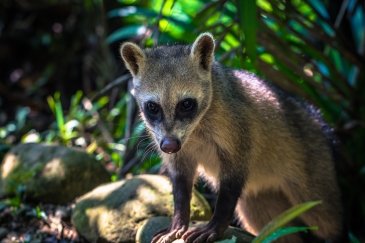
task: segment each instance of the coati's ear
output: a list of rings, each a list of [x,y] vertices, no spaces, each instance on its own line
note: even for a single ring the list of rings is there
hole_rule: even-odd
[[[124,61],[127,68],[131,73],[133,76],[137,76],[143,66],[144,66],[145,56],[141,48],[135,44],[130,42],[123,43],[120,49],[121,56]]]
[[[209,33],[203,33],[199,35],[195,41],[192,46],[191,52],[190,54],[192,58],[198,62],[200,67],[204,70],[206,71],[210,71],[211,70],[211,66],[214,60],[214,53],[215,45],[213,36]]]

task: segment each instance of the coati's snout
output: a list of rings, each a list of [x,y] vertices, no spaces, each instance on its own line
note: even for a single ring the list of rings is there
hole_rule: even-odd
[[[169,154],[178,152],[180,150],[181,146],[181,141],[178,139],[174,137],[164,137],[161,141],[160,145],[160,149],[164,152]]]

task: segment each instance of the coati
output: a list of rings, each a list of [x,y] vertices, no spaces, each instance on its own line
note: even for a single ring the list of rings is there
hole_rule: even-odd
[[[247,72],[227,69],[214,60],[215,41],[210,33],[200,34],[192,45],[180,45],[164,46],[148,49],[142,49],[135,44],[129,42],[122,44],[120,51],[125,64],[133,78],[134,95],[140,108],[142,117],[156,144],[159,148],[162,159],[166,166],[173,186],[174,212],[170,228],[156,235],[152,242],[170,242],[181,237],[187,242],[211,242],[219,238],[228,226],[235,212],[245,229],[255,235],[271,220],[280,213],[294,205],[308,201],[321,200],[322,204],[300,216],[300,224],[320,227],[312,233],[319,239],[335,240],[341,231],[342,216],[339,190],[336,179],[330,145],[323,131],[326,126],[316,110]],[[211,220],[205,227],[188,230],[191,194],[194,181],[198,175],[203,175],[218,193],[215,210]],[[281,238],[281,242],[304,242],[299,234]]]

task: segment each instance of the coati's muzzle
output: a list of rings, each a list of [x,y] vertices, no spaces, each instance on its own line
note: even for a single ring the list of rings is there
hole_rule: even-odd
[[[161,141],[160,145],[160,149],[164,152],[169,154],[178,152],[181,148],[181,141],[178,139],[174,137],[164,137]]]

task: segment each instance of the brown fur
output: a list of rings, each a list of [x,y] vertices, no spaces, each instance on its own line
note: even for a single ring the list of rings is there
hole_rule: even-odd
[[[141,108],[143,118],[157,145],[167,136],[177,137],[181,141],[182,147],[177,153],[169,154],[161,152],[162,161],[168,166],[172,180],[181,176],[195,178],[198,172],[207,179],[218,192],[222,192],[226,181],[231,181],[231,185],[238,185],[242,188],[236,198],[231,198],[236,204],[236,212],[244,227],[253,234],[258,234],[262,227],[281,212],[296,204],[312,200],[322,200],[322,204],[300,217],[304,224],[318,226],[319,230],[313,233],[323,239],[335,239],[341,231],[341,207],[329,142],[323,133],[323,123],[317,112],[308,112],[311,108],[247,72],[227,70],[213,60],[214,43],[211,35],[206,33],[199,36],[192,46],[167,46],[143,50],[133,43],[125,43],[121,48],[121,55],[132,75],[136,98]],[[187,97],[195,98],[198,104],[197,113],[192,119],[182,120],[175,119],[175,112],[177,103]],[[160,105],[164,118],[160,123],[151,123],[146,117],[143,110],[144,103],[151,100]],[[172,228],[156,238],[155,242],[167,242],[182,235],[173,231],[179,220],[174,220]],[[208,233],[206,238],[200,231],[201,238],[184,233],[184,238],[198,242],[215,238],[214,233]],[[180,207],[180,192],[177,188],[175,195],[175,207]],[[207,231],[219,234],[220,227],[208,227]],[[291,236],[296,238],[287,237],[287,242],[300,239],[296,236]],[[170,237],[163,236],[170,232]]]

